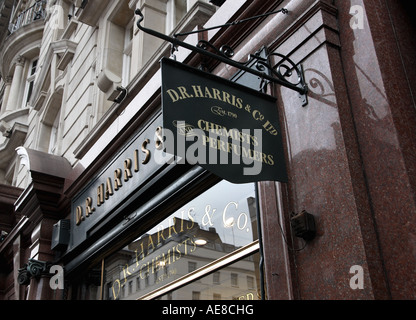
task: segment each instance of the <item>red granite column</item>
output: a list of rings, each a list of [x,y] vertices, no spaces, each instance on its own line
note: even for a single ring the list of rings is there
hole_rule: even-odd
[[[54,260],[54,256],[51,247],[51,238],[54,221],[45,217],[44,217],[38,227],[33,230],[31,239],[32,243],[31,247],[29,249],[33,259],[44,262],[50,262]],[[49,283],[51,278],[48,268],[38,277],[32,277],[28,294],[28,300],[52,300],[54,293]]]
[[[371,201],[371,206],[381,250],[390,294],[393,299],[416,299],[416,200],[415,196],[416,184],[416,116],[414,99],[416,92],[415,51],[414,28],[407,3],[403,1],[356,0],[352,1],[336,0],[335,4],[339,11],[339,15],[342,61],[363,163],[368,191]],[[352,11],[363,24],[351,28],[351,6],[359,11]],[[361,9],[364,14],[362,17],[358,14]]]
[[[336,9],[327,2],[313,2],[308,10],[304,10],[296,16],[294,11],[290,12],[296,18],[291,36],[276,44],[275,51],[284,54],[290,54],[291,59],[303,65],[306,80],[310,89],[308,106],[304,109],[297,94],[286,88],[276,88],[276,95],[280,96],[279,105],[284,139],[287,146],[289,175],[289,183],[284,187],[278,202],[282,203],[280,211],[285,210],[282,221],[288,222],[291,212],[299,213],[304,209],[315,216],[317,228],[317,238],[305,245],[302,240],[295,239],[291,241],[290,232],[286,232],[286,239],[289,243],[285,251],[277,246],[284,247],[285,241],[278,241],[279,226],[274,226],[274,236],[265,232],[266,249],[273,253],[273,246],[278,249],[280,254],[270,254],[266,267],[269,284],[280,286],[268,291],[271,298],[285,298],[279,291],[287,290],[286,298],[304,299],[377,299],[388,298],[383,268],[383,263],[371,209],[371,200],[368,195],[351,108],[341,55]],[[350,281],[353,276],[350,271],[355,265],[363,269],[363,289],[356,289],[350,286]],[[266,222],[273,220],[273,216],[280,218],[281,214],[276,215],[271,205],[263,206],[264,214],[271,215],[271,219],[262,219]],[[271,261],[275,256],[278,261]],[[265,199],[262,203],[270,202]]]

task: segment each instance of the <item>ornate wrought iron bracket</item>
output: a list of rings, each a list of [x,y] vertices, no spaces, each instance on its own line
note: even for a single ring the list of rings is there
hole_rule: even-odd
[[[200,40],[196,47],[178,39],[178,36],[183,36],[198,32],[202,32],[226,26],[232,26],[269,15],[279,13],[288,14],[287,10],[283,9],[258,16],[207,29],[199,30],[186,33],[182,33],[176,34],[172,37],[151,29],[145,27],[141,25],[144,18],[141,10],[137,9],[135,13],[139,16],[137,23],[138,28],[142,31],[172,44],[172,56],[179,46],[205,56],[216,60],[257,76],[261,78],[265,82],[270,82],[278,84],[295,91],[299,93],[299,96],[304,107],[308,104],[308,87],[305,80],[302,66],[297,65],[288,57],[278,53],[272,53],[266,59],[255,54],[250,56],[250,61],[257,59],[256,68],[249,67],[247,62],[238,62],[231,59],[234,55],[233,49],[229,46],[225,45],[218,49],[208,41]],[[273,65],[269,62],[273,59],[277,63]],[[214,52],[209,51],[211,48]]]

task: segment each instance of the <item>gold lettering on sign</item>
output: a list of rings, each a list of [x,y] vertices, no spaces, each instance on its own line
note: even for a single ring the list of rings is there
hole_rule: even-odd
[[[144,165],[148,164],[151,160],[152,154],[149,147],[151,143],[151,139],[145,139],[139,147],[133,150],[130,158],[124,158],[120,163],[120,167],[114,170],[114,177],[105,177],[104,182],[99,184],[96,188],[96,206],[100,207],[118,191],[122,188],[123,182],[128,184],[131,179],[134,178],[134,175],[139,173],[140,169],[140,162]],[[76,207],[74,214],[75,216],[76,225],[79,226],[87,218],[91,216],[96,210],[93,205],[93,199],[89,196],[85,201],[85,207],[84,205]],[[159,150],[163,149],[163,127],[157,127],[154,136],[155,149]],[[188,98],[185,87],[183,90],[178,92]],[[143,155],[141,160],[141,156],[140,149]]]
[[[93,201],[91,197],[88,197],[86,200],[86,217],[89,217],[95,210],[95,209],[92,205]]]
[[[226,103],[235,107],[239,109],[243,109],[243,99],[236,96],[228,92],[219,90],[220,89],[205,87],[207,86],[202,87],[201,85],[192,85],[189,90],[183,86],[178,87],[175,89],[168,89],[166,92],[174,103],[181,100],[196,98],[198,99],[202,98],[216,100]]]
[[[255,298],[253,293],[249,293],[242,295],[238,297],[238,300],[256,300],[253,298]]]
[[[122,186],[121,178],[122,174],[122,170],[120,169],[116,169],[114,175],[114,188],[117,192]]]
[[[97,206],[101,206],[104,202],[104,184],[102,184],[98,186],[97,191]]]
[[[262,128],[269,134],[276,137],[279,133],[275,127],[255,106],[245,103],[243,99],[232,94],[226,91],[199,85],[191,85],[189,88],[182,86],[172,89],[165,90],[173,103],[184,100],[191,99],[208,99],[222,102],[234,107],[239,111],[246,112],[256,121],[260,122],[262,124]],[[221,131],[221,126],[210,124],[215,126],[213,127],[206,127],[205,131],[212,131],[210,132],[218,131],[217,134]],[[234,113],[230,111],[228,115],[230,116]]]
[[[77,226],[81,224],[85,219],[84,215],[83,217],[82,207],[80,206],[79,205],[76,209],[76,224]]]
[[[124,161],[124,180],[125,182],[129,181],[129,179],[133,177],[131,170],[132,166],[132,160],[130,159],[128,159]]]
[[[164,269],[168,272],[168,266],[171,266],[186,256],[190,255],[197,250],[197,246],[193,238],[188,238],[170,247],[167,251],[161,253],[150,259],[149,254],[159,245],[159,241],[156,245],[151,235],[147,238],[144,238],[140,244],[138,249],[135,250],[136,258],[136,263],[123,267],[122,278],[114,280],[112,287],[113,299],[117,299],[120,293],[120,288],[126,283],[130,276],[134,275],[140,279],[144,280],[152,275],[157,275],[160,270]],[[169,230],[169,235],[168,239],[177,235],[175,227]],[[169,273],[165,272],[163,277],[159,277],[157,282],[160,282],[169,278]],[[171,233],[172,229],[174,234]]]
[[[134,152],[134,170],[135,172],[139,172],[139,150],[136,149]]]
[[[108,200],[114,193],[111,180],[110,178],[107,178],[105,192],[105,199]]]
[[[214,226],[214,221],[222,222],[222,228],[226,229],[231,228],[236,231],[251,233],[250,215],[244,210],[239,201],[230,201],[223,207],[216,208],[212,205],[208,203],[203,207],[198,207],[190,206],[174,214],[179,216],[172,216],[167,219],[158,225],[151,234],[146,234],[134,242],[132,261],[129,265],[125,265],[119,275],[119,279],[113,280],[112,287],[113,299],[117,299],[120,295],[120,288],[133,279],[138,279],[145,280],[151,278],[155,279],[153,283],[158,283],[168,279],[169,272],[176,268],[176,263],[187,257],[194,254],[200,248],[196,242],[197,238],[196,234],[198,229],[205,230]],[[254,300],[255,296],[252,292],[246,292],[237,298],[241,300]],[[190,237],[182,237],[182,235],[187,235]]]
[[[150,155],[151,155],[149,150],[147,149],[147,145],[151,142],[149,141],[151,140],[147,139],[143,142],[142,147],[142,151],[145,155],[145,159],[141,162],[144,164],[147,164],[150,160]]]
[[[162,150],[163,148],[163,136],[162,131],[163,133],[163,129],[162,127],[158,127],[156,130],[156,139],[155,143],[157,151],[158,150]]]

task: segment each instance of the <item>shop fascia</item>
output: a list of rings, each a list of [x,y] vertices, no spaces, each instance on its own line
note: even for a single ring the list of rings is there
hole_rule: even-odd
[[[228,153],[232,155],[232,164],[241,165],[241,160],[246,167],[245,174],[254,175],[260,173],[263,165],[274,165],[273,155],[268,155],[262,152],[262,130],[255,129],[253,134],[250,129],[243,130],[231,129],[201,119],[198,123],[198,128],[194,128],[181,121],[177,122],[177,131],[173,132],[160,126],[156,128],[153,138],[153,142],[147,138],[131,148],[129,157],[117,159],[118,165],[116,169],[104,174],[105,178],[92,188],[96,190],[95,197],[89,196],[84,199],[84,205],[76,205],[75,210],[75,223],[78,227],[87,219],[98,212],[103,205],[119,192],[123,192],[123,185],[128,186],[140,173],[142,166],[151,165],[161,166],[183,164],[214,164],[227,165],[229,161]],[[195,141],[186,150],[185,141]],[[176,153],[183,156],[174,157],[175,141],[177,142]],[[255,110],[253,117],[258,116]]]

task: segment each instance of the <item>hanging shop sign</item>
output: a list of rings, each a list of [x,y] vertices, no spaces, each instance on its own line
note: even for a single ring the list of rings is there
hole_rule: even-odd
[[[288,180],[278,113],[276,99],[270,96],[172,60],[164,58],[162,62],[162,102],[164,135],[167,140],[173,140],[166,152],[170,152],[181,158],[183,162],[200,165],[205,169],[232,183],[245,183],[261,181],[277,181],[284,182]]]
[[[71,240],[69,246],[70,251],[97,232],[110,219],[124,210],[133,196],[138,197],[150,180],[169,165],[178,165],[187,163],[197,165],[232,183],[246,183],[260,181],[273,181],[288,182],[276,99],[249,88],[182,64],[170,59],[162,59],[162,113],[156,116],[122,148],[109,162],[80,192],[72,201]]]

